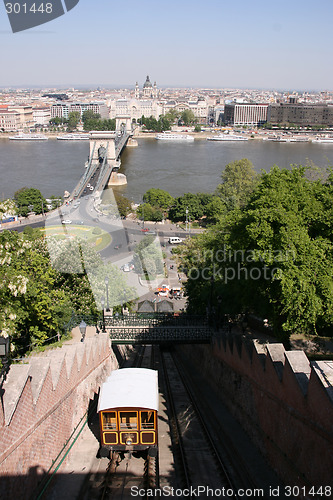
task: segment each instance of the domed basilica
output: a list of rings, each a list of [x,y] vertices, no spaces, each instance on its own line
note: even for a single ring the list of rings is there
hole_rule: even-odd
[[[158,90],[155,81],[153,86],[150,80],[149,75],[147,75],[145,83],[144,82],[143,87],[141,93],[139,87],[138,82],[136,82],[135,91],[135,98],[137,99],[141,98],[146,99],[144,98],[151,99],[156,99],[158,96]]]

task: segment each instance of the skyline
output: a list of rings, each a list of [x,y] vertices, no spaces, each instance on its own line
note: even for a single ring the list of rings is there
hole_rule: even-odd
[[[309,0],[280,1],[278,7],[268,6],[264,0],[254,0],[250,3],[243,0],[231,5],[222,0],[211,0],[207,9],[199,0],[168,1],[168,8],[151,0],[128,0],[127,4],[97,0],[81,0],[76,8],[44,26],[13,34],[6,14],[4,4],[0,3],[0,42],[7,49],[1,51],[0,62],[3,69],[0,79],[0,87],[41,87],[96,86],[118,88],[133,86],[137,80],[141,86],[147,73],[161,87],[223,88],[293,90],[331,90],[333,86],[333,69],[329,64],[333,35],[329,27],[333,8],[332,0],[318,0],[315,9]]]

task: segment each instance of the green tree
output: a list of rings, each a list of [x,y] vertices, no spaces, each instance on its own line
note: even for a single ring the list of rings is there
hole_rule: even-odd
[[[226,204],[231,209],[243,206],[249,198],[258,181],[258,175],[255,171],[252,162],[245,158],[243,159],[234,161],[226,165],[224,172],[223,170],[221,177],[223,183],[218,185],[216,192]]]
[[[55,118],[51,118],[49,121],[50,124],[53,125],[59,126],[59,125],[68,123],[68,119],[67,119],[63,117],[53,117]]]
[[[131,210],[131,201],[123,195],[119,193],[115,192],[114,194],[115,196],[115,200],[117,204],[118,211],[121,217],[126,217]]]
[[[190,271],[187,286],[189,298],[189,310],[198,311],[211,302],[217,308],[216,297],[222,297],[221,312],[231,314],[251,311],[260,316],[268,318],[273,325],[277,337],[287,345],[290,332],[314,333],[319,332],[332,336],[333,306],[333,246],[332,242],[333,216],[333,188],[330,182],[311,181],[306,178],[306,168],[294,167],[290,170],[275,167],[268,173],[263,174],[249,201],[241,208],[222,214],[217,225],[193,242],[183,256],[183,265],[190,269],[194,266],[195,272],[192,277]]]
[[[152,206],[163,210],[167,210],[171,207],[174,202],[174,198],[166,191],[159,188],[151,188],[144,194],[143,199],[144,202],[148,203]]]
[[[163,212],[159,208],[153,207],[148,203],[142,203],[137,209],[137,216],[146,221],[160,221],[164,218]]]
[[[116,120],[114,119],[103,119],[103,120],[96,118],[87,118],[84,122],[84,129],[85,131],[98,130],[107,130],[114,131],[116,128]]]
[[[171,123],[169,124],[173,124],[177,122],[180,116],[180,112],[173,108],[172,108],[165,114],[165,118]]]
[[[135,247],[134,254],[134,264],[136,272],[140,274],[144,274],[151,279],[155,279],[156,275],[162,274],[164,269],[162,252],[158,240],[152,235],[148,235]]]
[[[187,193],[182,196],[176,198],[175,202],[171,208],[169,212],[169,218],[173,221],[186,221],[186,211],[188,211],[188,218],[193,221],[202,218],[205,214],[206,208],[213,199],[213,195],[206,193],[199,193],[195,194]]]
[[[33,211],[37,214],[47,211],[47,205],[46,200],[38,189],[34,188],[30,188],[24,187],[17,191],[14,195],[14,199],[16,203],[18,211],[20,215],[26,217],[29,212]]]
[[[218,196],[214,196],[211,201],[207,204],[205,210],[205,214],[207,218],[207,222],[215,224],[219,221],[222,215],[226,213],[226,205],[222,199]]]
[[[79,112],[74,111],[74,112],[69,113],[68,120],[68,129],[70,130],[74,130],[76,129],[78,124],[80,121],[81,117],[81,113]]]
[[[180,119],[183,123],[185,126],[189,126],[193,124],[197,121],[195,116],[192,110],[184,110],[181,114]]]
[[[99,120],[101,117],[101,115],[97,113],[95,113],[91,110],[87,110],[82,113],[82,121],[85,122],[90,119],[92,119]]]

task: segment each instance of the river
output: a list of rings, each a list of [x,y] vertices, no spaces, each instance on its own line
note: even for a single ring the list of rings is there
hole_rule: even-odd
[[[220,181],[221,172],[229,162],[243,158],[249,158],[258,172],[262,169],[268,171],[274,165],[281,167],[288,167],[292,164],[305,164],[311,162],[324,169],[329,164],[333,165],[333,144],[292,143],[276,143],[268,141],[252,140],[241,142],[215,142],[203,140],[196,140],[191,143],[174,143],[157,141],[153,138],[138,139],[138,147],[127,147],[122,156],[122,165],[121,170],[127,177],[128,185],[118,189],[135,202],[139,202],[148,188],[156,187],[167,190],[175,197],[187,192],[213,192]],[[89,153],[89,141],[58,141],[54,139],[40,142],[28,141],[10,141],[6,138],[0,138],[0,174],[1,182],[0,195],[1,199],[13,197],[15,191],[23,187],[34,187],[40,189],[44,197],[63,195],[65,190],[71,191],[84,171],[84,165]]]

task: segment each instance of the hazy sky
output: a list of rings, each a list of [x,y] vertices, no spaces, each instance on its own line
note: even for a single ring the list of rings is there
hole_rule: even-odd
[[[17,85],[116,85],[123,86],[143,83],[147,74],[160,86],[233,87],[291,89],[333,89],[332,49],[333,45],[333,0],[278,0],[233,0],[80,0],[78,5],[63,16],[42,26],[19,33],[12,33],[3,2],[0,3],[0,86]]]

